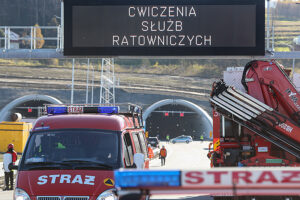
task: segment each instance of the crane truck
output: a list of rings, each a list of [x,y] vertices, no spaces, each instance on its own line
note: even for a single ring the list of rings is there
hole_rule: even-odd
[[[291,81],[283,66],[274,60],[270,61],[253,60],[246,64],[242,75],[241,82],[247,93],[238,90],[222,81],[214,82],[211,94],[210,101],[213,111],[213,149],[209,151],[208,156],[211,160],[211,167],[236,166],[300,166],[300,95]]]

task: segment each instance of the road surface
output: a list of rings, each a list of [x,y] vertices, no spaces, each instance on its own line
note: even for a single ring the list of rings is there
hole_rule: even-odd
[[[210,162],[207,157],[208,147],[209,142],[204,142],[202,143],[197,141],[188,144],[184,143],[179,143],[175,144],[169,143],[170,144],[163,143],[166,147],[168,153],[165,166],[162,166],[159,158],[150,161],[150,169],[178,169],[183,170],[200,169],[198,168],[205,169],[210,169]],[[162,200],[166,199],[167,200],[174,199],[197,200],[212,200],[211,196],[188,195],[156,195],[149,198],[152,200]]]
[[[160,159],[156,158],[150,162],[150,169],[179,169],[183,170],[196,169],[202,168],[201,169],[209,168],[209,161],[206,156],[207,152],[208,144],[209,142],[193,142],[189,144],[182,143],[182,144],[170,144],[163,143],[166,147],[168,154],[166,161],[166,165],[161,167]],[[182,195],[158,195],[151,197],[151,200],[162,200],[166,199],[167,200],[174,199],[197,200],[209,200],[213,199],[208,196],[183,195]],[[13,200],[13,191],[4,191],[0,190],[0,200]]]
[[[202,143],[198,141],[187,144],[185,143],[178,143],[174,144],[170,143],[167,144],[163,142],[159,145],[165,145],[166,148],[168,153],[166,160],[166,164],[165,166],[161,166],[161,164],[160,159],[157,159],[151,160],[150,165],[150,169],[177,169],[186,170],[193,169],[206,168],[208,169],[210,165],[209,159],[207,158],[208,146],[209,142],[204,142]]]

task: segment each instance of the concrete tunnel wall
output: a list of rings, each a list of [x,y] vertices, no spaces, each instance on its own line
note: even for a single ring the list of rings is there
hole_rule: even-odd
[[[157,102],[148,107],[143,114],[143,118],[145,127],[146,127],[146,120],[147,118],[150,114],[152,112],[158,108],[165,105],[173,104],[177,104],[185,106],[189,108],[194,111],[200,115],[202,120],[202,124],[204,124],[205,136],[203,137],[208,138],[209,138],[209,133],[212,132],[213,128],[212,118],[208,115],[208,113],[199,106],[191,102],[185,100],[179,99],[166,99]]]
[[[0,122],[5,121],[10,121],[11,110],[13,109],[20,104],[30,101],[35,101],[33,100],[40,101],[45,101],[50,103],[51,104],[61,104],[63,103],[59,100],[53,97],[45,95],[27,95],[16,99],[12,101],[3,108],[0,112]]]

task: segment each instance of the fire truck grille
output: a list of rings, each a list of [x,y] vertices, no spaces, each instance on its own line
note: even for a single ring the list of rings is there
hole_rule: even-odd
[[[88,197],[82,197],[75,196],[71,197],[64,197],[64,199],[62,200],[87,200],[90,198]]]
[[[39,196],[38,195],[37,200],[61,200],[61,197],[57,196]]]
[[[62,196],[64,197],[56,196],[39,196],[38,195],[37,200],[89,200],[89,197],[87,196]]]

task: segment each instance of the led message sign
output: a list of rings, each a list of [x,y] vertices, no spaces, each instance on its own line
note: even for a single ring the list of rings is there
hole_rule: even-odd
[[[113,1],[65,0],[65,55],[75,55],[140,56],[190,56],[213,55],[263,55],[265,50],[264,37],[264,1],[258,0],[243,0],[239,1],[231,0],[203,0],[159,1],[155,0]]]

